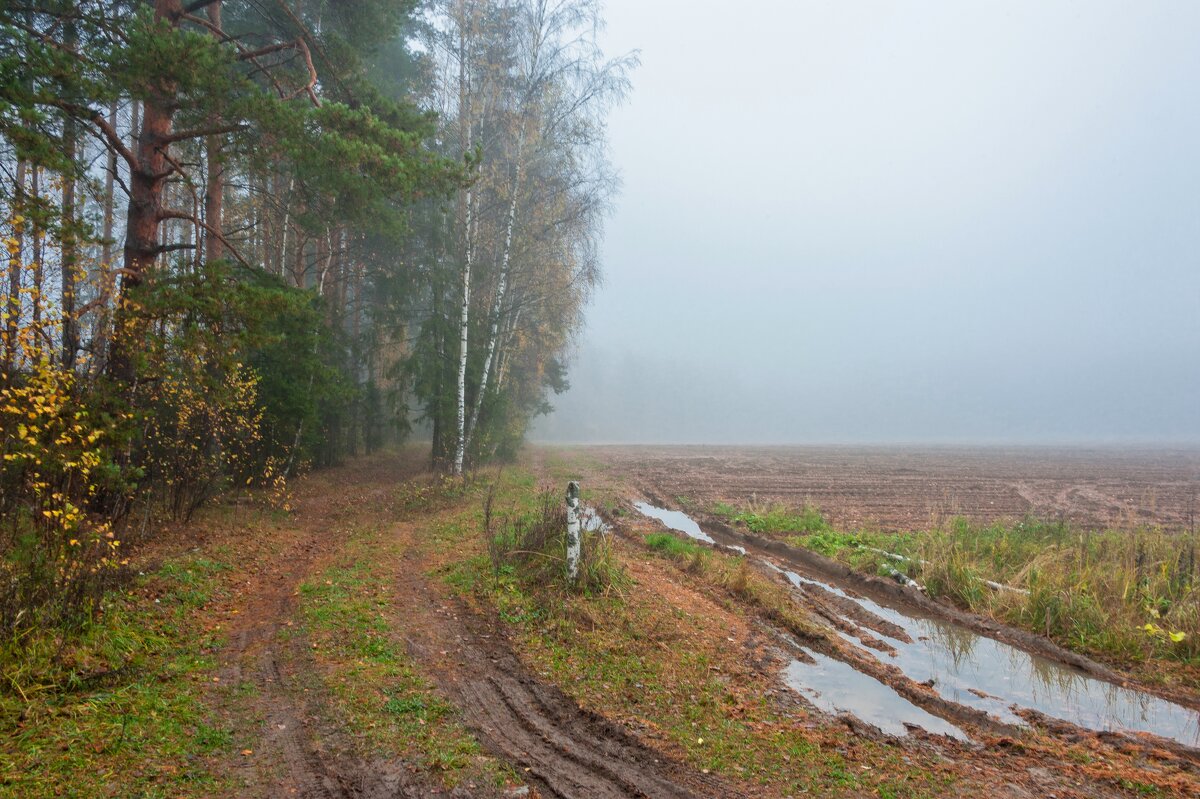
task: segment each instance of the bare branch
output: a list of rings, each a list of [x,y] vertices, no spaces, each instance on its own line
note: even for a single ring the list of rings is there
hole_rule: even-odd
[[[296,41],[282,42],[266,46],[257,50],[241,52],[238,56],[238,60],[252,60],[259,57],[283,50],[296,48],[301,39]]]
[[[120,155],[132,169],[137,169],[139,161],[136,155],[122,140],[118,132],[98,111],[86,106],[55,99],[50,104],[79,118],[86,120],[96,127],[93,136],[98,132],[105,143]]]
[[[286,99],[291,99],[297,96],[301,93],[306,93],[312,101],[315,106],[320,107],[321,102],[315,91],[315,87],[318,80],[318,74],[314,65],[310,49],[302,37],[296,41],[297,48],[302,52],[309,74],[309,81],[304,87],[298,90]]]
[[[187,221],[204,229],[217,238],[234,257],[240,263],[248,268],[254,268],[239,252],[235,246],[220,232],[207,223],[198,218],[198,214],[172,209],[162,209],[158,214],[159,220],[176,219]]]
[[[167,144],[214,135],[219,135],[247,130],[247,125],[235,123],[214,124],[209,126],[174,133],[162,140]]]

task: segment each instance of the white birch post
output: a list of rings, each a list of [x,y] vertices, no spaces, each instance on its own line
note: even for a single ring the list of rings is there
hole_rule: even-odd
[[[569,579],[573,582],[578,579],[578,567],[581,551],[581,525],[578,512],[579,504],[579,484],[575,481],[569,481],[567,489],[566,499],[567,513],[567,567]]]

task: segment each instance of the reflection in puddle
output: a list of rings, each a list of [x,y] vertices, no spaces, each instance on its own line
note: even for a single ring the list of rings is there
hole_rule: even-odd
[[[932,680],[935,688],[947,700],[982,710],[1008,723],[1022,723],[1010,707],[1024,707],[1094,730],[1117,730],[1149,732],[1191,746],[1200,746],[1200,713],[1150,695],[1090,677],[1077,670],[1008,645],[943,620],[910,616],[863,597],[852,597],[836,587],[789,572],[784,573],[795,586],[814,585],[861,605],[864,609],[904,629],[913,642],[890,641],[897,655],[887,658],[917,683]],[[981,697],[970,689],[986,693]]]
[[[656,519],[662,522],[669,528],[683,533],[692,538],[709,543],[715,543],[714,539],[705,533],[694,520],[682,512],[670,510],[650,505],[644,502],[639,501],[634,503],[634,507],[642,514]]]
[[[808,664],[794,659],[784,672],[784,681],[822,711],[832,714],[847,712],[891,735],[900,736],[907,734],[906,724],[918,726],[934,734],[943,734],[966,741],[964,733],[954,725],[914,705],[890,687],[842,662],[814,652],[808,652],[816,663]]]

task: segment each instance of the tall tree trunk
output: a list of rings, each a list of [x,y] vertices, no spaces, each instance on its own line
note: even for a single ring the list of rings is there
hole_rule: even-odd
[[[518,204],[518,199],[524,167],[523,160],[526,131],[526,118],[522,119],[515,159],[514,175],[511,185],[511,194],[506,222],[506,229],[496,290],[491,310],[489,335],[486,347],[486,353],[466,435],[469,443],[477,425],[481,409],[487,390],[498,339],[500,319],[507,291],[512,247]]]
[[[98,274],[99,303],[92,335],[92,348],[95,353],[102,354],[106,352],[108,339],[108,325],[110,310],[110,281],[112,273],[115,196],[115,177],[118,163],[116,151],[108,147],[104,192],[102,204],[102,235],[101,256]],[[116,131],[118,104],[114,101],[109,105],[108,124]],[[103,364],[95,364],[99,369]]]
[[[222,150],[222,137],[218,135],[209,135],[205,141],[207,176],[204,201],[204,218],[207,225],[204,236],[204,257],[206,261],[213,261],[222,258],[224,254],[221,238],[223,217],[224,169]],[[217,31],[222,30],[221,9],[222,1],[218,0],[207,7],[207,14],[210,22]]]
[[[24,266],[24,230],[27,222],[23,220],[14,226],[15,252],[9,255],[8,266],[8,288],[5,309],[5,333],[3,358],[4,376],[7,381],[15,370],[17,349],[17,341],[21,303],[20,292],[22,271]],[[25,194],[26,162],[22,159],[18,159],[16,169],[14,200],[14,216],[24,217],[25,212]]]
[[[34,213],[32,229],[32,276],[33,280],[32,293],[33,300],[31,312],[32,322],[35,329],[40,325],[43,306],[44,256],[44,243],[45,231],[39,220],[42,212],[40,188],[41,167],[34,163],[31,174],[31,188],[30,192]]]
[[[75,317],[75,300],[78,263],[78,249],[76,215],[76,186],[74,176],[68,173],[64,178],[61,209],[62,239],[61,278],[62,333],[62,367],[68,371],[73,370],[78,346],[78,321]],[[70,161],[74,162],[77,139],[76,124],[69,116],[64,122],[63,143],[64,153]]]
[[[280,277],[284,277],[287,260],[288,241],[290,229],[290,215],[292,199],[292,191],[294,184],[294,176],[289,174],[288,183],[288,189],[284,198],[284,212],[281,225],[281,240],[279,252],[279,266],[278,273]]]
[[[75,300],[78,263],[78,249],[76,215],[76,187],[74,169],[77,145],[77,124],[73,117],[66,115],[63,125],[63,152],[71,165],[69,174],[65,174],[61,200],[62,250],[61,266],[62,346],[62,364],[64,370],[73,372],[78,344],[78,321],[75,317]],[[78,34],[75,21],[71,18],[64,27],[64,43],[67,49],[73,52],[77,46]]]
[[[471,272],[468,261],[461,270],[459,330],[459,353],[456,388],[456,445],[452,470],[455,475],[462,475],[464,466],[466,441],[465,423],[466,419],[466,382],[468,350],[470,292]]]
[[[131,165],[125,242],[123,254],[124,273],[115,310],[115,327],[110,348],[109,373],[121,382],[132,383],[134,376],[134,364],[131,353],[133,348],[141,344],[135,313],[130,306],[130,293],[141,285],[161,251],[159,237],[163,208],[163,189],[169,173],[166,156],[173,127],[175,86],[159,84],[143,102],[141,126],[137,141],[136,163]],[[181,0],[154,0],[155,20],[175,25],[182,14]]]
[[[471,275],[473,256],[472,228],[473,202],[472,189],[469,185],[461,195],[463,208],[460,216],[463,226],[463,259],[461,279],[459,330],[459,359],[456,390],[456,444],[452,471],[456,476],[463,473],[467,441],[466,432],[466,377],[467,373]],[[472,148],[472,127],[467,59],[465,5],[464,12],[459,21],[459,118],[460,144],[464,157]]]

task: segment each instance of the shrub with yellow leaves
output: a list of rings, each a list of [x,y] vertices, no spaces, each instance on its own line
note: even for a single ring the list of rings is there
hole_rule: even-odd
[[[60,623],[88,615],[123,561],[121,543],[109,521],[89,514],[88,506],[114,473],[103,427],[78,398],[74,373],[60,368],[43,352],[27,347],[24,370],[0,386],[0,550],[0,623],[8,632],[38,623]]]
[[[262,409],[257,400],[258,376],[239,362],[216,377],[200,359],[185,357],[161,374],[160,379],[146,386],[145,394],[146,410],[142,461],[150,487],[160,496],[168,514],[173,519],[185,521],[206,501],[228,487],[230,482],[251,482],[261,474],[251,475],[261,437]]]

